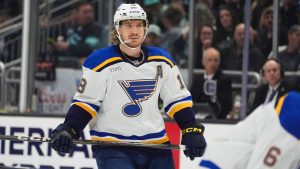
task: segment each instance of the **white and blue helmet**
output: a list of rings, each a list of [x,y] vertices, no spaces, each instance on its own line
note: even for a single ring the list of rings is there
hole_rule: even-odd
[[[144,20],[146,23],[146,27],[148,27],[148,24],[146,12],[143,9],[139,4],[133,3],[135,4],[121,4],[116,11],[114,15],[114,24],[116,28],[119,28],[120,22],[120,21],[127,20],[132,20],[137,19]]]

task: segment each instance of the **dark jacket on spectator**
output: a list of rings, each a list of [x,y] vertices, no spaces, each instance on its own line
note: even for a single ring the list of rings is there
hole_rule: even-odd
[[[272,48],[272,41],[273,37],[268,38],[268,29],[266,27],[262,27],[262,28],[258,30],[257,41],[257,45],[262,52],[265,57],[267,57],[270,52],[271,52]],[[280,29],[279,28],[278,39],[278,45],[283,45],[287,43],[287,41],[286,34]]]
[[[282,64],[284,70],[287,71],[295,71],[299,70],[300,64],[300,54],[297,50],[295,53],[288,53],[287,50],[285,50],[278,53],[278,60],[280,60]]]
[[[299,24],[299,21],[297,16],[298,10],[297,12],[297,7],[296,5],[289,8],[290,9],[285,9],[285,7],[283,6],[280,7],[279,12],[280,22],[280,26],[285,36],[286,34],[287,36],[288,31],[293,25],[298,24]]]
[[[247,113],[249,114],[255,109],[262,104],[265,103],[265,100],[267,96],[269,89],[269,85],[267,84],[265,84],[257,88],[256,92],[255,93],[255,97],[252,106],[250,106],[250,111]],[[285,81],[282,81],[277,90],[278,91],[275,103],[274,107],[275,106],[281,96],[283,96],[291,90],[294,89],[294,88],[288,85],[287,84]]]
[[[191,92],[193,99],[194,103],[209,103],[213,108],[214,109],[220,109],[220,113],[216,112],[217,114],[217,118],[220,119],[225,119],[227,114],[232,110],[232,82],[230,78],[229,78],[225,75],[220,70],[216,72],[212,79],[217,81],[217,92],[216,90],[217,101],[215,102],[219,103],[220,107],[215,107],[218,106],[216,103],[212,102],[210,96],[204,94],[204,84],[205,80],[204,78],[204,74],[200,74],[194,75],[193,84],[192,82]]]
[[[222,69],[227,70],[236,70],[240,71],[242,70],[243,54],[241,50],[239,54],[238,52],[235,43],[233,43],[233,45],[229,48],[223,51],[222,50],[222,54],[221,63]],[[266,60],[262,53],[255,45],[251,45],[249,51],[249,71],[254,71],[259,72],[265,61]]]

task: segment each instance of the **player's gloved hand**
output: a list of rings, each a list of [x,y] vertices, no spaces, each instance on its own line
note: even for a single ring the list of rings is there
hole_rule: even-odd
[[[181,143],[182,145],[186,145],[186,150],[184,150],[184,154],[192,160],[194,160],[195,157],[200,157],[202,156],[204,152],[206,147],[206,143],[205,139],[203,135],[204,130],[204,126],[202,125],[197,124],[193,124],[188,126],[182,130],[182,138]]]
[[[66,153],[70,153],[72,150],[74,145],[73,143],[73,139],[78,139],[79,137],[79,132],[72,128],[69,128],[64,125],[65,124],[60,124],[57,128],[53,130],[50,137],[51,137],[51,141],[52,143],[50,144],[53,149],[59,152]]]

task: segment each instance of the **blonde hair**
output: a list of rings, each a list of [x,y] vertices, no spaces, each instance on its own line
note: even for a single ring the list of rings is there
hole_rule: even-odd
[[[110,34],[109,41],[111,44],[115,45],[120,44],[120,41],[117,36],[118,34],[116,29],[114,28],[113,28]]]

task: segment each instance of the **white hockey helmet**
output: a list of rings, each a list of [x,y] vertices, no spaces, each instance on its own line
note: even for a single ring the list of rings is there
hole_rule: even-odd
[[[127,20],[137,19],[144,20],[146,24],[146,27],[148,27],[148,24],[146,12],[143,9],[139,4],[133,3],[135,4],[121,4],[116,11],[114,15],[114,24],[116,28],[119,28],[120,22],[120,21]]]

